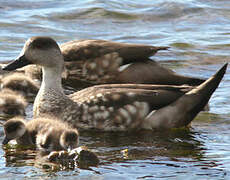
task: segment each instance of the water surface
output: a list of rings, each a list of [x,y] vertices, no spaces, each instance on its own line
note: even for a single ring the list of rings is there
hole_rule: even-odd
[[[26,39],[32,36],[44,35],[53,37],[60,43],[75,39],[103,39],[121,42],[142,43],[153,45],[170,46],[170,50],[158,53],[153,59],[181,74],[205,78],[211,77],[224,63],[229,61],[230,49],[230,0],[150,0],[144,1],[138,0],[134,1],[128,0],[121,1],[113,0],[108,1],[90,0],[81,1],[69,0],[52,1],[48,0],[27,1],[19,0],[10,0],[6,1],[0,0],[0,60],[9,60],[15,58],[19,53]],[[82,145],[86,145],[91,149],[96,152],[101,160],[101,164],[97,167],[92,167],[88,169],[83,169],[78,167],[46,166],[38,161],[36,151],[27,151],[13,148],[8,151],[0,148],[0,177],[10,179],[37,178],[41,177],[60,179],[64,178],[73,179],[182,179],[230,179],[230,154],[229,150],[230,138],[230,96],[229,92],[230,84],[229,69],[226,74],[220,86],[211,98],[210,105],[210,111],[201,113],[193,122],[191,128],[160,132],[142,132],[133,134],[121,133],[82,132],[80,141]],[[0,132],[2,142],[3,133],[1,127]],[[31,111],[31,107],[27,110]]]

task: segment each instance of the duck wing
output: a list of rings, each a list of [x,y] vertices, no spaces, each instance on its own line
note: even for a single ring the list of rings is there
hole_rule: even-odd
[[[195,86],[199,85],[205,81],[205,79],[198,78],[186,76],[181,75],[176,73],[170,69],[167,68],[161,65],[153,60],[148,60],[144,62],[139,62],[131,64],[118,73],[112,81],[114,82],[112,83],[137,83],[154,84],[158,84],[177,85],[181,85],[185,84],[193,86]]]
[[[60,47],[65,61],[73,61],[94,59],[98,57],[100,57],[106,54],[115,52],[119,54],[119,56],[123,59],[122,64],[122,65],[127,64],[138,61],[141,61],[149,57],[154,55],[157,51],[162,50],[166,50],[169,48],[167,47],[160,47],[148,45],[138,44],[123,43],[110,41],[102,40],[75,40],[62,44]]]
[[[206,81],[203,79],[185,76],[178,74],[171,70],[162,66],[158,63],[154,61],[149,59],[144,62],[138,62],[127,65],[122,66],[122,59],[117,52],[107,54],[97,58],[91,61],[75,61],[65,62],[66,72],[66,78],[68,79],[67,86],[68,84],[74,87],[87,87],[91,85],[102,84],[125,83],[129,83],[158,84],[181,85],[185,84],[192,85],[198,85]]]
[[[100,85],[91,87],[77,92],[69,96],[71,99],[81,105],[81,112],[80,119],[76,126],[79,128],[88,129],[89,127],[103,130],[108,131],[118,131],[123,130],[138,129],[144,118],[153,110],[167,105],[174,101],[188,91],[191,87],[186,86],[184,87],[144,85],[125,84],[123,85],[115,84],[113,85]]]

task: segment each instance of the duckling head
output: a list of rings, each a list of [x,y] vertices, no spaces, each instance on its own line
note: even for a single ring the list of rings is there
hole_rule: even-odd
[[[5,137],[2,143],[3,145],[7,144],[10,140],[17,139],[21,137],[25,134],[26,130],[26,126],[24,121],[20,119],[12,119],[8,120],[5,124],[4,122],[4,127]]]
[[[60,138],[60,144],[64,150],[71,150],[75,148],[77,148],[79,140],[79,135],[77,130],[72,129],[70,130],[64,130],[61,135]]]
[[[19,57],[13,62],[3,68],[3,70],[6,70],[11,71],[25,66],[31,64],[35,64],[43,66],[43,67],[59,69],[56,67],[60,67],[62,71],[64,66],[64,61],[63,56],[59,47],[55,40],[49,37],[37,36],[39,37],[32,37],[26,41],[26,42],[21,52]]]

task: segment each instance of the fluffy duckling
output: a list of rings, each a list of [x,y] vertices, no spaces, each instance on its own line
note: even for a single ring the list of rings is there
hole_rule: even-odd
[[[40,82],[42,79],[42,70],[40,66],[38,65],[28,65],[28,66],[21,68],[20,68],[23,73],[24,71],[24,74],[28,77],[29,77],[33,80],[37,82]]]
[[[7,88],[12,90],[22,95],[28,99],[34,99],[37,93],[38,93],[39,87],[33,80],[25,75],[26,74],[20,73],[11,73],[9,74],[4,76],[1,80],[1,88]]]
[[[194,118],[205,106],[221,81],[226,71],[227,65],[226,63],[218,72],[196,88],[186,93],[178,93],[178,87],[149,85],[131,84],[100,85],[84,89],[69,96],[64,94],[61,84],[61,75],[64,65],[64,58],[60,49],[55,40],[49,37],[32,37],[26,42],[20,57],[3,69],[11,71],[29,64],[36,64],[42,66],[43,76],[42,84],[34,104],[34,117],[46,114],[59,118],[78,128],[87,129],[97,129],[107,131],[124,131],[136,129],[153,129],[181,127],[188,125]],[[150,121],[155,118],[159,119],[156,124]]]
[[[5,137],[3,141],[4,146],[10,141],[14,139],[16,140],[18,144],[23,145],[35,145],[39,148],[46,151],[63,150],[67,150],[76,148],[78,144],[78,139],[79,135],[77,130],[72,128],[67,124],[58,120],[47,118],[39,118],[31,120],[27,122],[20,118],[13,118],[4,123],[4,127]]]
[[[50,127],[50,129],[44,129],[37,135],[36,142],[37,147],[41,150],[50,152],[54,150],[58,151],[62,150],[66,150],[68,151],[77,148],[79,140],[79,135],[77,130],[72,128],[55,127]]]
[[[5,88],[0,91],[0,116],[4,118],[11,118],[15,116],[25,116],[25,109],[27,105],[27,102],[25,98],[19,94],[9,89]]]

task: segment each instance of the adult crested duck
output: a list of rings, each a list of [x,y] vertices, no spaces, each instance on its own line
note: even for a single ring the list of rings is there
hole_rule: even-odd
[[[227,63],[213,76],[197,87],[186,93],[181,93],[181,88],[161,86],[151,85],[129,84],[102,85],[90,87],[77,92],[69,96],[64,95],[61,83],[61,76],[64,66],[64,59],[61,51],[55,40],[49,37],[31,37],[25,44],[20,56],[13,62],[5,67],[4,70],[11,71],[29,64],[36,64],[42,66],[43,76],[42,84],[34,104],[34,116],[40,116],[44,114],[52,115],[61,119],[69,123],[78,128],[89,129],[93,128],[106,131],[117,131],[137,129],[152,129],[181,127],[189,124],[194,118],[204,107],[219,84],[225,73],[227,67]]]
[[[4,129],[5,135],[3,142],[4,146],[7,143],[12,140],[16,140],[18,144],[23,145],[36,145],[40,149],[46,151],[62,150],[75,149],[78,144],[78,139],[79,135],[77,130],[72,128],[66,123],[60,121],[56,119],[44,117],[31,120],[26,122],[22,118],[16,117],[9,120],[3,125]]]
[[[12,91],[12,90],[7,88],[3,88],[0,92],[0,117],[5,120],[11,118],[15,116],[25,116],[25,109],[27,105],[27,102],[25,98],[21,95],[16,92]]]
[[[0,81],[2,90],[4,88],[12,89],[11,90],[16,92],[20,94],[25,97],[25,98],[30,99],[34,98],[37,94],[39,89],[39,86],[29,77],[22,73],[11,73],[2,77],[2,78]]]
[[[65,66],[65,73],[61,76],[65,79],[64,83],[73,87],[81,89],[92,85],[118,83],[129,83],[152,84],[180,85],[184,84],[193,85],[198,85],[205,81],[203,79],[188,77],[178,74],[154,61],[149,58],[159,51],[168,49],[168,47],[159,47],[147,45],[123,43],[101,40],[75,40],[59,45],[64,58]],[[40,67],[35,68],[32,65],[24,68],[25,73],[34,78],[39,78],[41,73]]]

